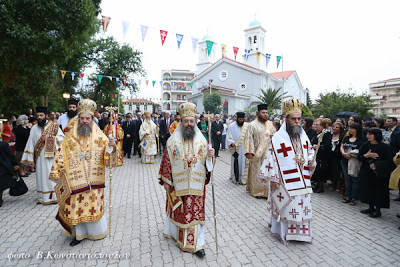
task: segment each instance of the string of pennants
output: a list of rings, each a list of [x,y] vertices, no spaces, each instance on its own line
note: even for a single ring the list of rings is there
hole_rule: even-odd
[[[112,17],[103,16],[102,17],[103,31],[105,34]],[[260,52],[256,52],[257,56],[257,63],[262,55],[266,60],[266,67],[267,67],[271,57],[271,54],[264,54]],[[143,41],[144,43],[146,35],[148,31],[149,27],[145,25],[140,25],[141,36]],[[160,33],[161,45],[163,46],[165,42],[168,35],[168,31],[160,29]],[[122,33],[125,38],[129,25],[130,27],[130,22],[123,20],[122,23]],[[211,52],[214,45],[214,41],[206,40],[207,52],[209,57]],[[176,33],[176,39],[178,48],[179,50],[185,35]],[[193,52],[194,53],[196,52],[197,46],[199,39],[194,37],[191,37]],[[227,48],[227,44],[221,44],[222,57],[226,57]],[[239,47],[233,45],[233,51],[235,59],[236,60],[239,49]],[[251,51],[250,49],[244,49],[244,57],[247,61]],[[276,59],[278,69],[280,62],[282,58],[281,56],[277,56]]]

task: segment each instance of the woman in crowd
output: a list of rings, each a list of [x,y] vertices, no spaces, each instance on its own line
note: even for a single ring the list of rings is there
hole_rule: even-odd
[[[310,140],[311,140],[313,136],[315,133],[315,132],[312,127],[313,125],[313,121],[314,121],[313,119],[309,117],[305,117],[303,123],[303,128],[307,135]]]
[[[17,126],[15,129],[16,143],[15,141],[16,158],[17,162],[20,166],[19,171],[22,177],[26,177],[28,176],[25,170],[25,166],[24,165],[20,163],[24,150],[30,134],[30,126],[29,122],[28,117],[27,115],[20,115],[17,120]]]
[[[2,141],[0,141],[0,207],[1,207],[3,203],[2,194],[3,196],[3,191],[15,185],[15,181],[13,177],[13,172],[18,170],[19,167],[17,162],[12,152],[9,147],[9,143]]]
[[[13,141],[14,140],[14,136],[12,132],[13,129],[12,124],[13,120],[13,116],[9,116],[6,122],[3,122],[3,128],[2,137],[2,141],[9,143]]]
[[[362,128],[361,124],[357,123],[352,123],[349,128],[349,136],[344,137],[340,150],[343,157],[341,163],[343,174],[344,174],[346,190],[346,196],[343,200],[343,203],[350,203],[350,205],[356,205],[356,202],[359,198],[359,186],[360,182],[359,175],[359,167],[358,156],[359,150],[361,146],[366,140],[362,133]]]
[[[201,114],[200,117],[200,121],[197,125],[200,130],[207,141],[208,141],[208,123],[207,123],[203,114]]]
[[[275,121],[274,120],[273,125],[275,128],[277,132],[279,130],[281,126],[279,121]]]
[[[362,202],[369,204],[369,208],[361,211],[364,214],[369,214],[369,217],[376,218],[381,217],[381,208],[389,208],[389,190],[388,186],[391,172],[394,168],[394,165],[392,159],[394,155],[391,151],[389,145],[383,143],[383,137],[381,129],[372,128],[367,131],[367,137],[368,141],[361,146],[359,156],[362,163],[360,174],[361,180],[361,187],[360,198]]]
[[[380,129],[382,133],[383,142],[387,144],[390,144],[390,134],[385,128],[385,120],[381,118],[373,118],[373,122],[375,123],[376,128]]]
[[[343,124],[339,122],[335,122],[333,125],[332,130],[333,134],[332,135],[332,154],[330,158],[330,165],[329,163],[331,176],[332,185],[332,189],[335,190],[340,191],[342,187],[341,161],[340,145],[341,141],[342,141],[344,128]]]

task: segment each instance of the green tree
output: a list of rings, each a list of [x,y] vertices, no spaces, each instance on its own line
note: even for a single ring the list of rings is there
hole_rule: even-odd
[[[272,89],[271,87],[265,91],[261,89],[261,93],[257,98],[263,103],[268,105],[269,110],[280,110],[282,105],[282,102],[287,98],[292,97],[286,94],[288,93],[286,92],[281,93],[282,87],[276,89]]]
[[[5,111],[21,113],[28,107],[33,107],[38,104],[46,104],[55,108],[63,104],[61,96],[62,87],[58,87],[58,83],[54,81],[59,73],[59,67],[66,69],[65,63],[82,55],[82,48],[89,42],[91,37],[100,29],[100,21],[96,18],[100,11],[100,0],[62,1],[51,0],[45,1],[23,0],[3,0],[0,7],[0,107]]]
[[[97,73],[107,75],[105,76],[119,77],[119,82],[118,86],[115,80],[112,81],[106,77],[102,77],[101,84],[97,77],[91,80],[89,84],[84,88],[80,88],[77,92],[83,97],[92,99],[99,105],[109,106],[112,102],[114,106],[118,105],[118,100],[115,96],[120,92],[127,90],[131,93],[138,91],[138,87],[135,83],[133,86],[130,82],[125,84],[124,86],[123,79],[134,74],[147,75],[142,65],[142,53],[125,44],[121,46],[114,38],[110,37],[106,39],[95,40],[91,43],[89,51],[87,53],[88,60],[95,66]],[[120,111],[122,111],[122,102],[120,98]]]
[[[306,88],[306,96],[307,106],[312,106],[312,101],[310,97],[309,90],[310,89]]]
[[[364,118],[368,117],[372,117],[374,115],[369,111],[375,106],[368,93],[363,93],[359,95],[351,91],[344,92],[338,89],[334,92],[327,93],[321,93],[315,103],[313,108],[314,116],[324,115],[326,117],[336,117],[336,114],[343,111],[348,111],[355,112],[359,114]]]
[[[222,110],[222,95],[218,93],[213,93],[205,96],[203,100],[203,104],[205,112],[207,112],[215,114],[220,114]]]
[[[302,116],[305,117],[313,117],[313,114],[309,108],[305,105],[303,105],[302,112]]]

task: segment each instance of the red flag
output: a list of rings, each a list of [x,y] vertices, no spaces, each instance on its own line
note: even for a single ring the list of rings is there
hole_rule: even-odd
[[[169,31],[160,30],[160,33],[162,45],[163,45],[167,36],[168,32]]]
[[[126,85],[127,79],[128,78],[123,78],[124,87]]]
[[[105,33],[110,22],[111,18],[111,17],[102,16],[102,21],[103,29],[104,33]]]
[[[233,47],[235,59],[236,60],[237,55],[239,48],[237,47]]]
[[[85,73],[80,73],[81,80],[83,80],[84,74]]]

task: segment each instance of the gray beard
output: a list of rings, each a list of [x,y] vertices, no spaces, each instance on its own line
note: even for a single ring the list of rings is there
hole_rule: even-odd
[[[184,139],[191,139],[189,140],[193,139],[195,134],[194,127],[190,126],[186,126],[188,127],[184,127],[183,131],[183,135]]]
[[[295,139],[301,138],[300,137],[302,131],[302,128],[300,124],[296,124],[292,126],[287,122],[286,125],[286,129],[289,136]]]
[[[78,135],[81,136],[90,136],[90,135],[92,131],[92,124],[91,124],[87,126],[83,126],[79,121],[78,124]]]

